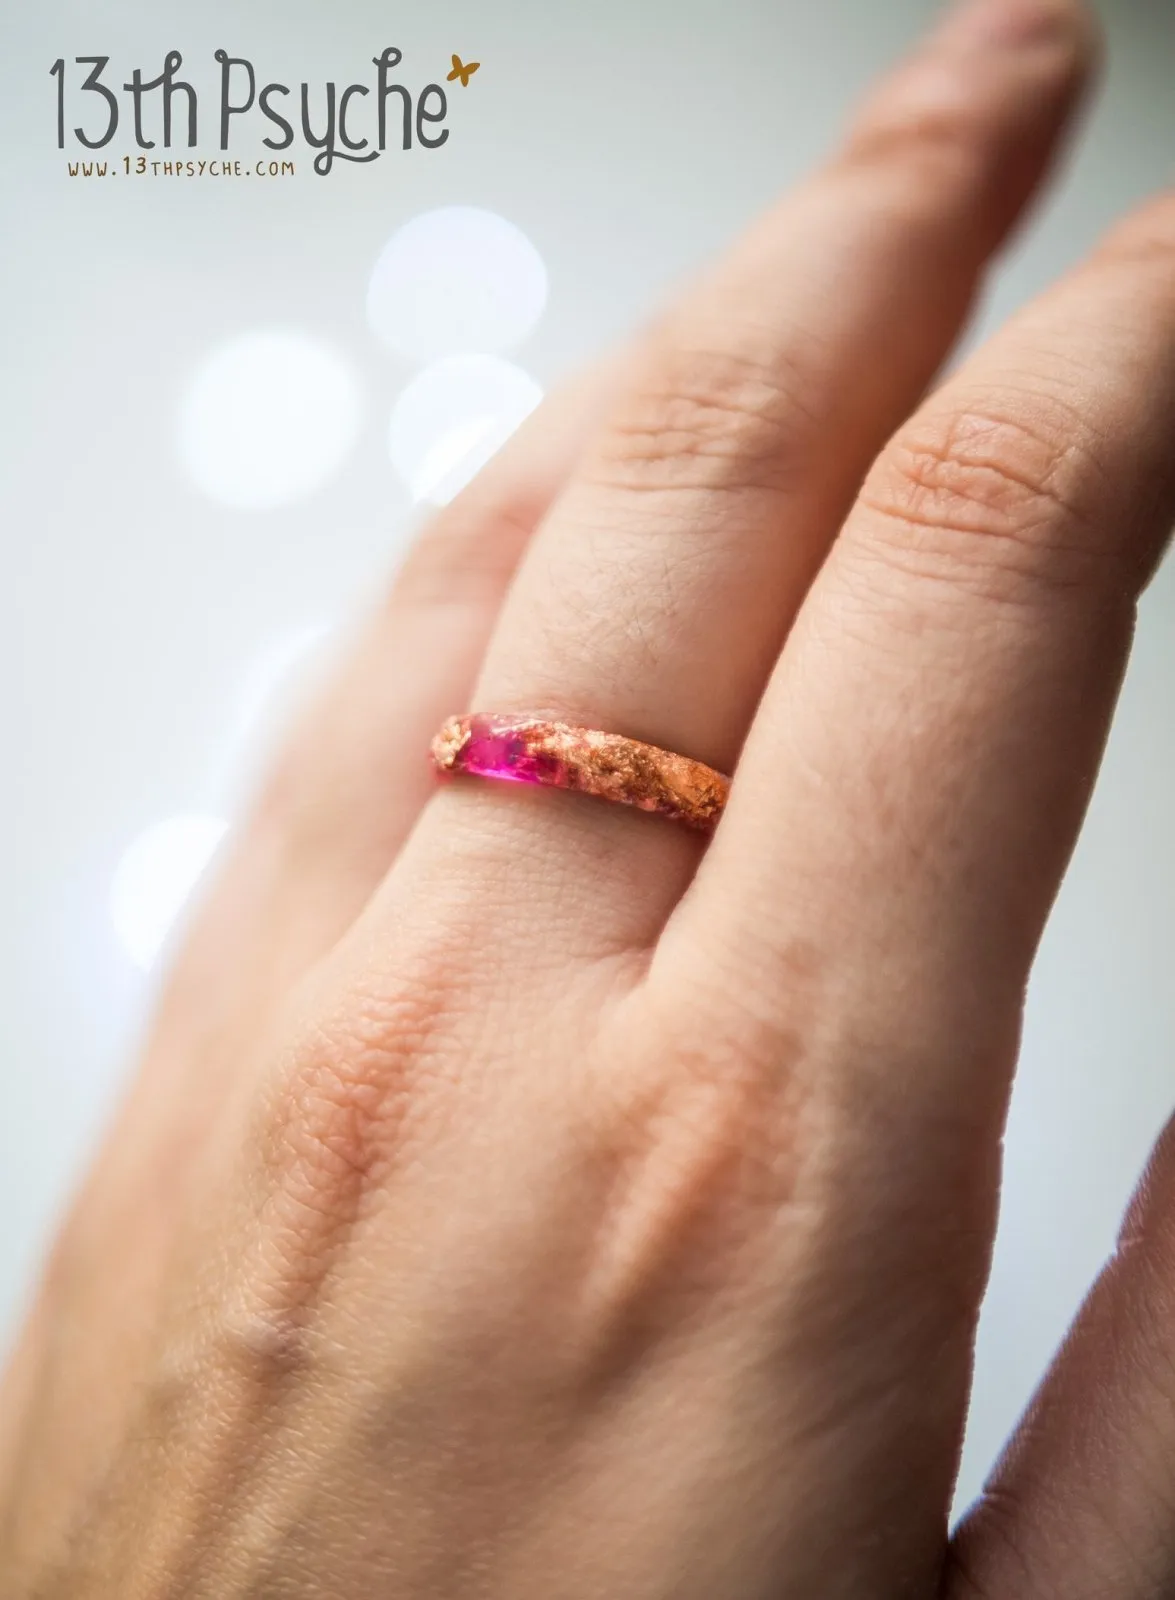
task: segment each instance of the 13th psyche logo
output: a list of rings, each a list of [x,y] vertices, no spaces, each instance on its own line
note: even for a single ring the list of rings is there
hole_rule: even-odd
[[[341,87],[334,82],[293,86],[263,79],[251,61],[218,49],[207,83],[185,69],[182,53],[171,50],[154,77],[137,67],[125,78],[104,55],[59,58],[49,71],[56,84],[57,148],[93,153],[107,150],[119,136],[139,153],[102,164],[102,172],[189,169],[188,176],[208,170],[248,174],[249,166],[229,152],[244,145],[251,133],[272,154],[314,150],[313,171],[326,177],[337,162],[370,163],[389,151],[435,150],[448,140],[449,85],[467,88],[480,63],[453,56],[443,82],[409,83],[400,71],[403,51],[390,46],[373,58],[366,78]],[[176,159],[176,151],[218,150],[219,160]],[[267,165],[294,172],[294,160]]]

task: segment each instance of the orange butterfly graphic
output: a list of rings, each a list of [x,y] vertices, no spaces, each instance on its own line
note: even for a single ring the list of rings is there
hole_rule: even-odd
[[[459,79],[463,87],[468,86],[471,76],[480,68],[480,63],[475,61],[464,65],[457,54],[452,54],[453,69],[448,75],[446,81],[452,82]]]

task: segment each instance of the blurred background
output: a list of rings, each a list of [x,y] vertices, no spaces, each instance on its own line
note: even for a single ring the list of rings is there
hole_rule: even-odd
[[[0,406],[0,717],[4,747],[0,821],[0,1345],[10,1337],[54,1221],[122,1083],[155,991],[161,950],[200,869],[238,808],[297,689],[393,568],[427,506],[447,499],[564,373],[614,340],[827,148],[856,93],[935,13],[924,0],[597,0],[577,7],[544,0],[431,0],[430,5],[318,0],[110,0],[42,0],[7,12],[0,55],[0,194],[4,226]],[[972,1497],[1103,1258],[1150,1143],[1175,1104],[1175,715],[1175,576],[1168,567],[1145,597],[1135,659],[1091,816],[1038,963],[1008,1140],[1002,1228],[982,1328],[960,1503]],[[200,92],[201,157],[217,156],[218,47],[254,62],[259,82],[309,83],[317,107],[325,81],[375,83],[371,60],[388,45],[405,53],[396,76],[416,90],[449,72],[451,54],[482,63],[467,85],[449,84],[448,142],[315,176],[300,139],[293,177],[185,180],[123,173],[122,156],[136,156],[129,98],[108,157],[121,165],[117,179],[69,178],[73,123],[102,128],[102,104],[80,93],[76,55],[110,55],[109,82],[156,75],[171,48]],[[1086,135],[1049,202],[1000,265],[977,329],[981,333],[1076,258],[1115,214],[1175,172],[1175,7],[1170,0],[1102,0],[1111,67]],[[251,165],[270,126],[242,117],[232,152]],[[57,150],[55,59],[67,60],[67,149]]]

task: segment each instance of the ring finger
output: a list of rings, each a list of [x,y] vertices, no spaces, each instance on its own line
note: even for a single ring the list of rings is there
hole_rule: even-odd
[[[797,608],[877,450],[933,377],[972,301],[980,272],[1041,178],[1089,62],[1089,41],[1082,17],[1067,0],[970,0],[874,95],[835,160],[752,230],[731,257],[648,335],[622,400],[535,538],[499,620],[477,691],[478,710],[555,707],[559,715],[675,749],[728,771]],[[562,913],[574,939],[626,948],[652,939],[697,862],[697,842],[679,829],[648,827],[619,809],[461,783],[439,798],[420,830],[451,870],[454,849],[472,858],[462,871],[505,874],[545,929]]]

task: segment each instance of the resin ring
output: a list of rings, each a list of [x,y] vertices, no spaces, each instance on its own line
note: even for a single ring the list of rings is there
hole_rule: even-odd
[[[533,713],[458,715],[447,720],[431,745],[432,760],[440,773],[464,773],[486,778],[572,790],[668,817],[705,832],[713,830],[725,806],[730,779],[700,762],[627,737],[550,720]]]

